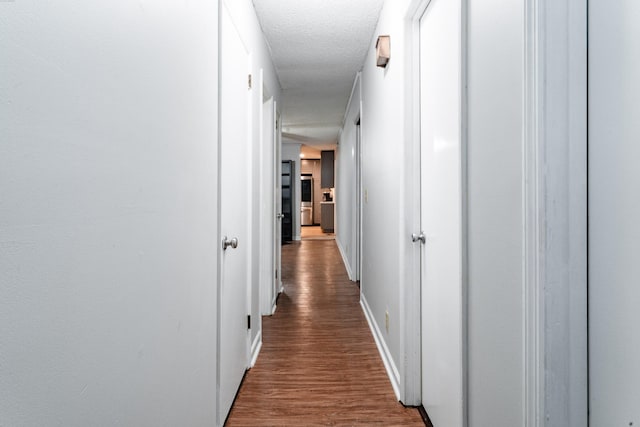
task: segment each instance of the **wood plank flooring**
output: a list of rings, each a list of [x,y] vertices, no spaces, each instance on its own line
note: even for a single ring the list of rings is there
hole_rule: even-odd
[[[310,239],[311,240],[331,240],[335,239],[335,233],[327,233],[323,232],[320,226],[301,226],[301,238],[304,240]]]
[[[283,246],[283,280],[285,291],[280,295],[275,315],[263,318],[263,346],[256,365],[247,374],[227,421],[226,426],[312,426],[316,425],[383,426],[425,426],[417,409],[404,407],[396,399],[360,305],[358,287],[349,280],[335,242],[307,240]]]

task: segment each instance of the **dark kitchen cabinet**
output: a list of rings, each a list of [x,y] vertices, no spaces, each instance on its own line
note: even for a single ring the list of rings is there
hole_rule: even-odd
[[[322,210],[321,215],[321,228],[323,232],[328,233],[334,233],[334,209],[335,205],[331,202],[322,202],[321,207]]]
[[[334,151],[321,151],[321,188],[334,188]]]

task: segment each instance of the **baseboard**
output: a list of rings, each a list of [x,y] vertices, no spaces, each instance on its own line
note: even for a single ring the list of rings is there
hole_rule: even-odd
[[[424,407],[424,406],[421,405],[417,407],[418,410],[426,427],[433,427],[433,425]]]
[[[250,368],[254,366],[256,362],[262,346],[262,331],[260,331],[256,336],[251,346],[251,356],[249,368],[250,366]]]
[[[381,357],[394,391],[396,397],[400,402],[400,377],[399,372],[394,362],[390,352],[382,335],[375,321],[375,319],[366,300],[365,296],[361,292],[361,299],[360,303],[368,323]]]
[[[354,281],[351,267],[348,259],[342,245],[340,240],[336,237],[336,239],[335,240],[340,253],[349,278],[352,281]]]

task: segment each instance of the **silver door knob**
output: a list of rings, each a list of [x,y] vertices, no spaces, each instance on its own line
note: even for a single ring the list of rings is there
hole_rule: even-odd
[[[414,242],[414,243],[419,241],[424,244],[426,241],[426,237],[423,231],[419,235],[415,233],[411,234],[412,242]]]
[[[227,236],[225,236],[222,241],[222,246],[223,250],[225,250],[229,247],[233,248],[234,249],[238,247],[238,239],[236,238],[228,239]]]
[[[276,216],[277,219],[280,220],[285,216],[281,213],[278,213]]]

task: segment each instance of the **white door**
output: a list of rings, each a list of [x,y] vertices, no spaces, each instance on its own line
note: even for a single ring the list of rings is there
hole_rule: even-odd
[[[636,0],[609,0],[605,1],[589,1],[589,75],[588,124],[589,164],[589,281],[589,399],[590,427],[640,425],[640,270],[640,170],[637,163],[640,158],[640,3]]]
[[[421,152],[421,222],[424,239],[421,252],[422,362],[422,402],[434,425],[452,427],[463,426],[463,380],[462,239],[461,120],[461,5],[459,0],[431,0],[420,22]]]
[[[274,106],[276,113],[276,125],[274,166],[275,174],[274,178],[275,192],[275,208],[274,237],[274,248],[275,258],[274,256],[275,290],[274,297],[277,298],[277,296],[282,290],[282,280],[281,278],[282,266],[281,260],[282,238],[282,161],[281,148],[282,150],[281,129],[281,120],[277,110],[277,102]]]
[[[248,330],[247,326],[248,306],[248,276],[250,261],[249,209],[250,205],[250,173],[248,157],[249,149],[249,94],[248,83],[249,55],[237,31],[223,2],[221,17],[221,76],[220,125],[221,129],[220,156],[220,232],[230,244],[236,238],[237,248],[234,244],[221,251],[220,311],[219,334],[220,343],[219,350],[219,424],[224,423],[248,364]]]

